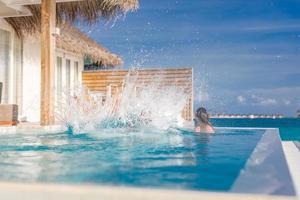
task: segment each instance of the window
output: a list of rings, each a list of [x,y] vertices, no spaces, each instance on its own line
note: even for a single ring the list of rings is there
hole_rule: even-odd
[[[77,85],[78,83],[79,69],[78,70],[79,66],[79,65],[78,61],[75,61],[74,64],[74,85]]]
[[[70,75],[70,66],[71,68],[70,64],[71,66],[71,61],[68,59],[66,59],[66,75],[65,73],[66,79],[66,92],[69,92],[70,90],[70,82],[71,84]]]
[[[2,103],[8,103],[9,99],[9,77],[10,61],[10,32],[0,29],[0,83],[1,81],[3,85],[2,92]]]

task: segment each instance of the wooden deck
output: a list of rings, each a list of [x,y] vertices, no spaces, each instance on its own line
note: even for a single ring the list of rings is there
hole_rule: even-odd
[[[193,72],[192,68],[177,68],[173,69],[147,69],[130,71],[128,70],[114,70],[92,71],[87,71],[83,72],[82,77],[82,81],[85,86],[90,90],[96,92],[100,92],[109,95],[113,95],[119,91],[121,91],[127,75],[137,75],[137,83],[138,87],[143,87],[158,81],[161,87],[174,86],[179,87],[185,89],[183,90],[189,94],[189,97],[187,103],[182,113],[183,118],[188,121],[191,121],[193,117]],[[112,86],[110,90],[107,87]]]

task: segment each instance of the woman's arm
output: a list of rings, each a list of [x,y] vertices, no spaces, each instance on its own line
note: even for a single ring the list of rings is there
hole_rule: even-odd
[[[206,132],[209,133],[215,133],[215,132],[214,128],[210,125],[209,124],[206,128]]]
[[[195,127],[195,131],[196,133],[200,133],[201,131],[201,130],[200,126],[196,126],[198,127]]]

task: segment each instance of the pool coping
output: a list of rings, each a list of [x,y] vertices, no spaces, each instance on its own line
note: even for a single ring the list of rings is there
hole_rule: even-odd
[[[292,179],[294,183],[295,190],[299,200],[300,200],[300,159],[300,151],[292,141],[283,141],[282,144],[285,156],[288,164],[289,170],[292,176]]]
[[[0,133],[3,132],[7,134],[12,133],[22,133],[22,131],[29,132],[27,131],[41,132],[46,131],[52,133],[58,132],[64,130],[62,125],[56,124],[57,125],[46,126],[42,126],[38,123],[20,123],[16,126],[0,126]]]
[[[296,197],[280,196],[252,195],[246,194],[223,193],[215,192],[210,192],[188,191],[180,190],[146,189],[142,188],[120,187],[101,186],[89,185],[70,185],[50,184],[18,183],[0,183],[0,195],[2,199],[11,200],[16,200],[20,199],[25,200],[41,200],[39,199],[48,200],[116,200],[120,199],[125,200],[166,200],[172,199],[173,200],[197,200],[201,199],[210,200],[251,200],[296,200]]]
[[[300,152],[300,142],[298,141],[294,141],[295,146],[299,149]]]
[[[295,196],[296,194],[291,172],[290,171],[283,151],[282,142],[279,133],[279,129],[263,129],[265,131],[256,146],[239,175],[232,186],[231,192],[244,193],[263,194],[278,195],[284,195]]]

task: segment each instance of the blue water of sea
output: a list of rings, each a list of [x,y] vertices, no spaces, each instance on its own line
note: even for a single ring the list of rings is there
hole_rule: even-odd
[[[212,122],[214,126],[225,127],[254,127],[273,128],[279,128],[280,132],[281,139],[284,141],[300,141],[300,118],[282,118],[280,119],[211,119]]]

